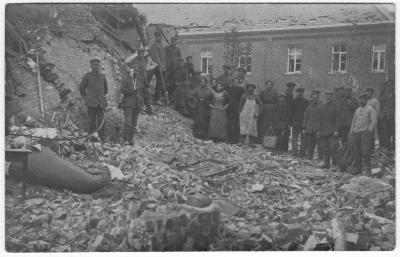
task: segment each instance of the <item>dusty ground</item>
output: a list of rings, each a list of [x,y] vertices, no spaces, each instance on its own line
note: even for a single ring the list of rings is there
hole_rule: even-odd
[[[220,205],[220,220],[221,228],[216,239],[204,248],[210,250],[330,250],[335,248],[333,221],[339,220],[346,232],[344,239],[347,250],[392,250],[395,242],[394,169],[392,161],[377,175],[381,178],[370,178],[319,169],[314,163],[284,155],[276,155],[260,147],[235,146],[198,140],[191,136],[190,121],[170,110],[159,110],[156,116],[141,116],[135,147],[123,146],[118,144],[88,145],[89,151],[76,152],[66,158],[76,164],[80,164],[86,171],[108,170],[103,163],[109,164],[112,183],[104,189],[89,195],[82,195],[35,185],[28,186],[28,199],[22,200],[18,180],[6,179],[6,246],[8,251],[123,251],[140,250],[140,236],[134,236],[137,230],[132,225],[132,220],[140,219],[140,213],[144,210],[164,213],[166,204],[175,203],[193,204],[193,199],[201,203],[219,199],[230,204],[231,210]],[[381,159],[375,159],[374,167],[382,166]],[[153,245],[144,250],[161,250]],[[227,171],[216,175],[209,175],[219,171]]]

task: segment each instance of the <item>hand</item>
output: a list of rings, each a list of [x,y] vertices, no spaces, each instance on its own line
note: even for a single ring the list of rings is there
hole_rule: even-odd
[[[339,134],[339,132],[338,131],[334,131],[334,134],[333,132],[334,136],[338,136]]]

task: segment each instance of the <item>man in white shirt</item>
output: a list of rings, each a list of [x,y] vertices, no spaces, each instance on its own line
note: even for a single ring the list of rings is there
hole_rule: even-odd
[[[371,174],[371,152],[374,146],[374,133],[377,123],[377,117],[375,109],[367,104],[368,98],[368,94],[364,93],[359,96],[360,107],[356,111],[353,118],[351,126],[350,133],[353,139],[353,146],[355,163],[354,164],[357,173],[361,173],[362,163],[363,158],[365,162],[366,172],[367,176]]]

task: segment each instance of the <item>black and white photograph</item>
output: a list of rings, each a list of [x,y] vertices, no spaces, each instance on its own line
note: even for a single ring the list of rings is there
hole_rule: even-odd
[[[396,4],[392,2],[188,2],[30,2],[3,4],[4,90],[4,152],[3,251],[8,253],[117,252],[187,252],[325,251],[393,251],[396,247],[396,233],[395,68]]]

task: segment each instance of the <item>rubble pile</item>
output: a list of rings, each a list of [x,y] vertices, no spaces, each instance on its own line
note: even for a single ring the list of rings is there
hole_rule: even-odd
[[[393,250],[395,241],[395,212],[394,163],[389,154],[379,150],[375,154],[384,158],[374,159],[374,169],[381,168],[373,177],[355,176],[333,170],[329,171],[316,167],[315,163],[285,155],[276,155],[260,147],[238,146],[199,140],[191,137],[190,122],[171,110],[159,108],[156,116],[140,116],[135,146],[127,146],[116,143],[85,143],[85,150],[74,150],[64,157],[85,170],[109,172],[113,181],[109,186],[91,195],[79,195],[36,186],[28,186],[28,199],[21,202],[19,188],[12,179],[6,182],[6,246],[9,251],[115,251],[224,250],[339,250],[339,241],[343,240],[346,250]],[[337,223],[342,223],[341,236],[337,236]],[[109,115],[119,110],[113,109]]]

